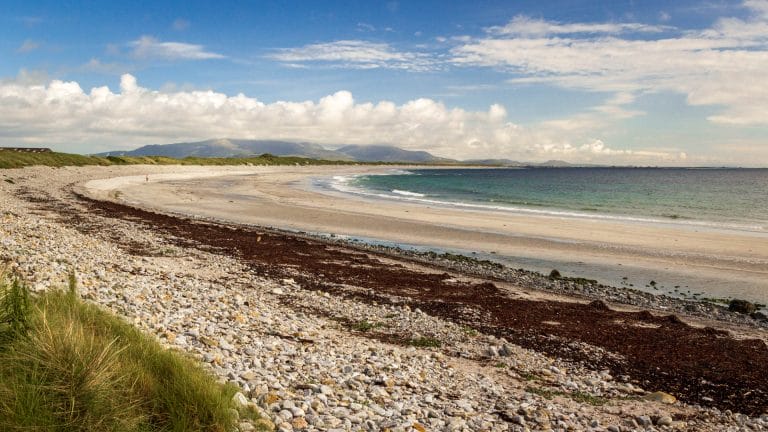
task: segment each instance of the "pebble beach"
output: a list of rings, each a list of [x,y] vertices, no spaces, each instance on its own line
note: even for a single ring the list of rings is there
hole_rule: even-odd
[[[636,431],[747,431],[768,429],[768,406],[757,403],[742,411],[716,399],[687,398],[651,379],[652,388],[630,374],[618,374],[603,364],[620,364],[628,354],[576,337],[567,342],[584,357],[561,356],[482,325],[484,309],[475,306],[462,320],[419,305],[416,293],[372,290],[359,275],[340,283],[329,269],[328,276],[316,268],[278,261],[256,261],[240,250],[183,237],[177,232],[160,230],[140,216],[98,205],[82,194],[87,181],[129,176],[180,175],[193,177],[212,168],[190,167],[127,166],[67,168],[34,167],[0,172],[0,268],[25,277],[34,292],[64,286],[71,270],[77,275],[80,296],[118,314],[169,347],[190,353],[222,380],[239,386],[237,401],[261,412],[262,421],[240,423],[240,431],[268,428],[283,431]],[[587,305],[598,299],[608,303],[592,305],[630,313],[652,312],[646,326],[662,326],[660,317],[672,314],[695,328],[716,328],[713,338],[754,343],[756,360],[768,349],[765,323],[717,307],[614,288],[552,281],[538,275],[502,269],[464,269],[453,263],[379,249],[369,256],[364,247],[349,252],[359,268],[396,265],[419,274],[440,275],[440,283],[479,285],[490,279],[501,289],[520,289],[519,300]],[[250,227],[254,245],[288,234]],[[223,173],[259,172],[259,168],[215,168]],[[330,240],[323,248],[342,249],[350,246]],[[100,198],[120,199],[104,190]],[[765,397],[758,387],[752,396]],[[552,332],[561,341],[567,334]],[[194,222],[214,225],[209,219]]]

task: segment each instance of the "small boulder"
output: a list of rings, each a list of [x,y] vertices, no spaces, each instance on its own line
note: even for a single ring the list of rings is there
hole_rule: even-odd
[[[248,405],[248,401],[247,397],[240,392],[238,392],[233,396],[232,401],[238,408],[243,408],[247,406]]]
[[[559,279],[561,278],[561,274],[560,273],[557,269],[554,269],[550,272],[549,277],[551,279]]]
[[[758,311],[751,314],[751,317],[756,320],[761,321],[768,321],[768,316],[765,312],[761,311]]]
[[[673,404],[677,401],[676,397],[670,394],[660,391],[650,393],[644,396],[643,399],[650,401],[660,402],[666,404]]]
[[[729,311],[744,314],[751,314],[757,311],[756,305],[748,301],[737,299],[732,299],[729,304]]]

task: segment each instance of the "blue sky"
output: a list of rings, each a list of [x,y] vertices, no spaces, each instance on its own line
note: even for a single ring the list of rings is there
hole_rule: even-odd
[[[385,143],[457,158],[503,157],[520,160],[562,159],[577,162],[626,163],[661,165],[768,165],[768,1],[570,1],[406,1],[152,2],[5,1],[0,18],[0,145],[47,145],[63,151],[87,153],[159,143],[222,137],[303,140],[334,146],[350,143]]]

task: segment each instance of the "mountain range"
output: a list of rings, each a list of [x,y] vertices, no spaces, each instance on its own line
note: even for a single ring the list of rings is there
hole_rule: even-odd
[[[505,159],[480,159],[460,161],[453,159],[439,157],[425,151],[412,151],[389,145],[347,145],[334,149],[329,149],[315,143],[272,140],[224,139],[208,139],[204,141],[148,145],[129,151],[113,151],[97,154],[101,156],[163,156],[175,158],[196,157],[252,157],[267,153],[277,156],[293,156],[318,159],[363,162],[384,162],[464,164],[513,167],[562,167],[575,166],[566,162],[554,160],[541,163],[526,163]]]
[[[129,151],[112,151],[99,154],[101,156],[163,156],[176,158],[193,157],[245,157],[261,155],[267,153],[277,156],[294,156],[319,159],[346,161],[371,162],[405,162],[418,163],[457,162],[451,159],[441,158],[424,151],[412,151],[386,145],[347,145],[334,150],[328,149],[316,143],[267,140],[226,139],[211,139],[206,141],[148,145]]]

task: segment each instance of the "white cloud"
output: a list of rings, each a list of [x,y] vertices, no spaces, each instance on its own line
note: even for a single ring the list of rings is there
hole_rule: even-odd
[[[143,144],[226,137],[241,138],[303,140],[331,145],[389,143],[407,148],[428,150],[443,156],[461,158],[505,157],[524,160],[544,160],[561,156],[573,161],[607,161],[611,163],[659,163],[664,160],[676,161],[677,149],[664,152],[620,151],[581,135],[582,130],[563,123],[542,124],[526,127],[510,122],[505,108],[499,104],[492,105],[485,111],[471,111],[448,107],[437,101],[421,98],[398,105],[390,101],[356,102],[350,92],[340,91],[315,101],[265,103],[242,94],[232,96],[212,91],[157,91],[140,86],[134,76],[126,74],[121,77],[119,93],[104,86],[84,91],[78,83],[53,80],[42,84],[26,79],[0,82],[0,144],[36,143],[55,146],[62,150],[91,152],[133,148]]]
[[[367,23],[362,22],[358,22],[356,27],[357,31],[364,32],[372,32],[376,30],[375,26],[372,25]]]
[[[81,69],[90,72],[105,74],[116,75],[124,73],[133,69],[131,66],[113,62],[104,62],[97,58],[91,58],[88,62],[81,66]]]
[[[27,53],[36,50],[40,47],[40,43],[29,39],[27,39],[18,47],[16,51],[19,53]]]
[[[438,66],[429,55],[423,53],[398,51],[386,43],[377,43],[359,40],[341,40],[333,42],[306,45],[302,47],[281,49],[267,57],[290,64],[313,62],[314,63],[323,63],[334,66],[358,69],[371,69],[376,68],[399,69],[417,71],[433,70]]]
[[[460,66],[491,67],[501,69],[513,75],[509,82],[518,84],[545,83],[582,90],[628,94],[655,92],[674,92],[686,95],[688,104],[716,106],[722,111],[708,118],[711,122],[740,125],[768,125],[768,10],[768,1],[749,0],[743,4],[754,13],[749,19],[724,18],[717,21],[711,28],[700,31],[678,32],[678,36],[659,38],[622,38],[616,34],[625,31],[650,31],[656,28],[634,24],[563,24],[517,17],[504,27],[491,28],[485,36],[459,44],[452,49],[453,63]],[[627,104],[609,104],[595,108],[600,111],[626,117],[640,114],[620,107]]]
[[[225,56],[217,53],[206,51],[203,46],[178,42],[162,42],[155,38],[150,36],[143,36],[129,44],[133,49],[132,56],[141,59],[185,60],[197,60],[218,59],[225,58]]]
[[[488,33],[498,35],[539,36],[566,34],[577,34],[581,33],[594,34],[608,34],[631,33],[643,32],[648,33],[658,33],[672,28],[668,27],[658,26],[638,23],[578,23],[566,24],[538,19],[531,18],[523,15],[518,15],[512,19],[509,23],[503,26],[494,26],[487,29]]]

